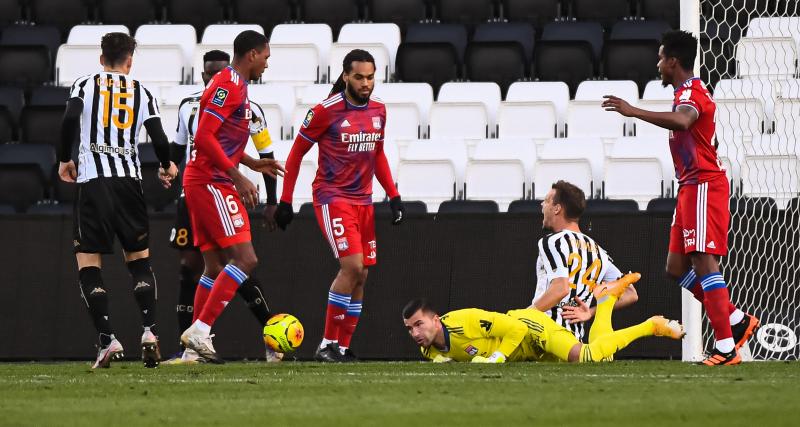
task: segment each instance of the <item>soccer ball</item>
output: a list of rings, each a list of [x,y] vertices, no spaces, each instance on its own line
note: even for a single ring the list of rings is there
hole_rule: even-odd
[[[294,351],[301,345],[304,335],[304,330],[302,325],[297,318],[289,314],[277,314],[269,319],[263,329],[263,338],[266,345],[276,352],[287,353]]]

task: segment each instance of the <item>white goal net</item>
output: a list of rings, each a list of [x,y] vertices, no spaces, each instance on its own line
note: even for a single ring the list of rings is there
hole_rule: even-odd
[[[800,7],[797,0],[700,0],[700,61],[701,77],[712,90],[717,104],[716,135],[719,155],[727,168],[732,190],[730,248],[729,256],[724,258],[722,268],[731,290],[732,300],[737,306],[761,319],[762,327],[749,343],[749,351],[756,360],[799,359],[798,336],[800,332],[800,205],[798,197],[800,186],[800,82],[798,74],[798,55],[800,51]],[[713,335],[706,319],[703,338],[706,348],[710,348]]]

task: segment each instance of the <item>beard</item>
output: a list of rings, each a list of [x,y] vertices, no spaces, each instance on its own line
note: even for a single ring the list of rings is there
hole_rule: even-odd
[[[352,99],[357,101],[360,104],[365,104],[369,101],[372,91],[370,91],[368,95],[366,97],[362,96],[354,89],[350,86],[348,85],[346,88],[347,93]]]

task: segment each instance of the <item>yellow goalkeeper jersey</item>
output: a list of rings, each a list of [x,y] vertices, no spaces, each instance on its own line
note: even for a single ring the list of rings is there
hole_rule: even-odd
[[[540,337],[544,329],[538,322],[529,322],[501,313],[493,312],[475,308],[469,308],[449,312],[441,317],[445,339],[445,349],[440,350],[432,346],[428,348],[421,347],[422,355],[428,359],[433,360],[440,355],[456,361],[471,361],[473,357],[478,356],[488,357],[498,350],[506,356],[508,361],[539,360],[543,355],[543,347],[540,342]],[[543,316],[542,312],[535,311]],[[535,310],[523,310],[527,312]]]

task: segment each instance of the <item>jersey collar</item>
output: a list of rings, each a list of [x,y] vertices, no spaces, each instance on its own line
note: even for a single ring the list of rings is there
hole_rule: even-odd
[[[700,78],[695,76],[688,79],[677,88],[674,89],[674,93],[676,93],[680,90],[685,87],[690,87],[693,85],[693,81],[696,80],[700,80]]]
[[[345,102],[345,109],[363,110],[367,109],[369,106],[369,99],[367,103],[362,106],[355,105],[349,102],[349,101],[344,92],[342,90],[341,95]]]
[[[445,343],[445,349],[443,350],[439,350],[445,353],[449,352],[450,348],[450,342],[449,331],[445,324],[441,322],[443,331]]]
[[[230,69],[231,72],[236,74],[241,80],[246,85],[248,85],[248,80],[246,79],[233,68],[232,65],[228,65],[226,68]]]

